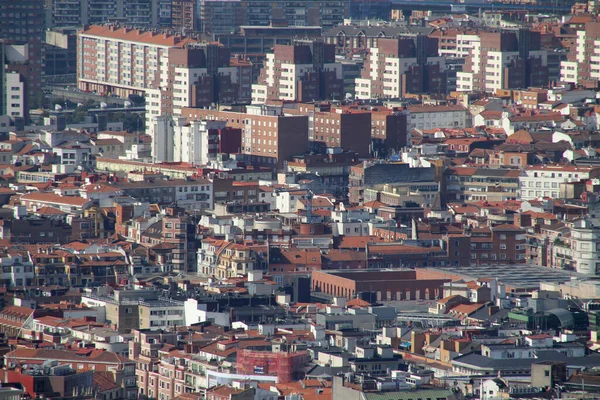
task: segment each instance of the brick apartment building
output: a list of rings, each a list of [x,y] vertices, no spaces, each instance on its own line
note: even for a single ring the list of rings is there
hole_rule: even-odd
[[[443,284],[451,280],[445,279],[421,279],[418,271],[405,269],[385,270],[377,270],[376,279],[373,274],[374,270],[343,271],[313,271],[312,276],[312,290],[335,296],[353,298],[357,295],[368,292],[375,293],[377,301],[386,300],[428,300],[442,297],[442,290]]]
[[[572,44],[567,56],[567,60],[561,62],[561,81],[573,83],[588,88],[598,89],[598,83],[600,79],[600,67],[594,59],[600,47],[598,40],[600,37],[600,22],[587,22],[583,28],[577,29],[576,40]]]
[[[290,160],[293,156],[305,154],[309,149],[308,130],[308,116],[291,116],[270,114],[258,111],[260,113],[248,113],[189,108],[184,108],[181,114],[190,121],[202,119],[225,121],[227,127],[242,129],[242,153],[248,156],[248,161],[255,166],[276,166],[282,168],[285,161]]]
[[[115,93],[123,98],[135,93],[146,97],[146,126],[151,137],[155,140],[154,118],[163,115],[179,115],[182,107],[204,107],[215,103],[226,104],[251,100],[252,65],[244,60],[231,59],[229,50],[219,45],[213,44],[202,45],[191,39],[166,33],[158,34],[152,31],[146,31],[110,26],[89,26],[78,32],[77,75],[78,88],[85,91],[96,91],[100,93]]]
[[[475,36],[479,39],[471,42],[472,46],[470,54],[466,58],[465,64],[462,72],[457,72],[457,91],[482,91],[495,93],[496,90],[546,86],[548,82],[547,51],[541,48],[540,32],[521,29],[516,32],[481,32]]]
[[[376,47],[371,47],[364,64],[360,78],[356,78],[356,97],[360,99],[385,98],[401,98],[407,94],[420,93],[447,93],[447,77],[445,71],[445,58],[438,56],[438,50],[437,39],[421,35],[409,38],[379,39]]]
[[[312,150],[316,150],[322,152],[326,148],[334,148],[339,147],[346,151],[354,152],[358,153],[360,157],[369,157],[371,144],[371,113],[367,111],[359,110],[348,107],[332,107],[330,103],[317,104],[305,103],[296,104],[296,109],[285,107],[285,113],[290,114],[308,115],[309,124],[308,131]]]
[[[495,226],[491,228],[475,228],[470,232],[471,248],[471,265],[498,265],[526,263],[526,243],[525,230],[510,224],[504,224]]]
[[[262,104],[269,100],[283,100],[304,102],[308,101],[332,99],[341,99],[344,95],[344,86],[342,72],[342,64],[335,61],[335,47],[318,41],[305,41],[287,45],[275,45],[273,52],[266,55],[266,59],[257,84],[252,85],[252,104]]]

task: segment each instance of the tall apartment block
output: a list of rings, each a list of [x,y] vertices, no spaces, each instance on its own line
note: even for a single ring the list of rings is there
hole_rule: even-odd
[[[386,98],[399,98],[411,93],[446,93],[447,76],[445,70],[445,58],[438,56],[437,40],[421,35],[394,39],[378,39],[376,47],[370,48],[361,73],[361,77],[356,79],[356,98],[361,99]]]
[[[318,41],[310,42],[297,42],[291,45],[275,45],[273,52],[267,55],[257,83],[252,86],[252,104],[262,104],[269,100],[281,100],[307,102],[315,100],[342,99],[344,95],[343,90],[342,64],[335,61],[335,46],[326,44]]]
[[[465,64],[462,72],[457,72],[457,91],[483,91],[492,93],[500,89],[515,89],[533,87],[546,86],[548,82],[547,51],[541,49],[540,33],[530,31],[526,29],[521,29],[516,32],[481,32],[477,34],[479,40],[471,40],[471,54],[466,57]]]
[[[191,32],[197,30],[197,4],[196,0],[173,0],[171,6],[171,28],[180,32]]]
[[[344,18],[348,17],[349,4],[360,0],[293,0],[283,1],[261,0],[198,0],[198,30],[204,33],[219,34],[234,33],[241,25],[256,26],[266,26],[284,23],[290,26],[321,26],[325,29],[335,26],[343,22]]]
[[[172,0],[46,0],[46,6],[49,16],[48,27],[64,27],[90,25],[121,21],[131,26],[144,27],[171,27],[171,6]]]
[[[45,17],[43,6],[43,0],[0,0],[0,16],[2,20],[0,24],[0,41],[3,42],[0,75],[1,81],[0,92],[0,115],[8,114],[14,117],[26,117],[34,95],[41,92],[44,73],[44,59]]]
[[[587,22],[583,29],[577,30],[577,36],[567,56],[567,60],[561,62],[561,81],[577,84],[587,88],[591,88],[595,89],[599,87],[600,77],[600,37],[600,22]]]
[[[90,26],[78,33],[78,61],[77,80],[79,89],[101,93],[115,93],[122,97],[137,94],[146,97],[146,123],[149,135],[154,136],[154,117],[169,115],[179,115],[182,107],[205,107],[214,104],[229,104],[249,101],[251,93],[251,79],[252,67],[249,62],[230,58],[229,50],[217,44],[205,45],[185,37],[111,26]]]

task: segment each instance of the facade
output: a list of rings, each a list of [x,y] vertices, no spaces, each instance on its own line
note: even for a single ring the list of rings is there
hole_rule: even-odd
[[[362,204],[365,199],[365,189],[375,185],[398,182],[430,182],[434,180],[435,172],[433,168],[410,168],[408,164],[376,164],[365,162],[351,167],[349,179],[349,200],[351,204]]]
[[[435,129],[441,127],[465,128],[470,126],[470,122],[468,110],[464,107],[459,105],[437,106],[422,105],[408,106],[405,112],[407,115],[407,127],[408,131],[415,129],[424,130]]]
[[[340,0],[316,0],[308,3],[289,0],[275,2],[268,0],[198,0],[198,28],[201,32],[214,34],[233,33],[242,25],[257,26],[266,26],[284,24],[291,26],[320,26],[328,28],[341,24],[348,15],[348,1]]]
[[[520,171],[512,169],[497,169],[466,167],[449,167],[445,172],[445,180],[446,196],[449,202],[466,200],[471,201],[485,200],[490,201],[501,201],[514,200],[519,197],[519,191]]]
[[[335,296],[351,299],[364,292],[374,292],[378,301],[385,300],[425,300],[438,298],[441,296],[444,283],[450,281],[445,279],[421,279],[417,271],[404,269],[389,269],[377,272],[378,278],[374,280],[370,278],[374,270],[367,269],[358,271],[314,271],[312,275],[312,290]]]
[[[237,371],[239,374],[250,375],[258,374],[273,375],[277,376],[277,383],[285,383],[294,381],[302,376],[301,368],[309,357],[306,351],[290,352],[255,351],[248,349],[242,349],[237,356]]]
[[[2,60],[1,65],[0,79],[2,83],[0,87],[0,115],[10,115],[14,117],[26,117],[30,107],[37,106],[44,78],[44,69],[43,62],[44,58],[45,24],[43,0],[28,0],[18,1],[2,0],[0,4],[0,14],[5,22],[0,25],[0,55]],[[9,82],[13,86],[8,86]]]
[[[171,26],[171,0],[81,0],[77,1],[67,0],[46,0],[49,16],[48,27],[71,27],[122,21],[131,26],[142,27],[162,27],[167,28]]]
[[[174,30],[182,32],[188,32],[195,31],[197,27],[197,4],[196,0],[173,0],[171,6],[171,26]]]
[[[233,54],[250,54],[263,56],[268,53],[270,53],[276,44],[283,45],[291,45],[300,38],[307,39],[320,38],[322,29],[320,26],[288,26],[284,24],[281,26],[277,25],[265,26],[254,26],[244,25],[239,28],[239,32],[233,33],[215,34],[211,35],[220,43],[229,48]]]
[[[567,165],[563,166],[555,165],[541,165],[539,166],[530,166],[524,169],[519,177],[520,195],[520,200],[531,200],[544,197],[559,198],[567,198],[565,184],[575,182],[579,182],[594,178],[600,177],[600,168],[596,167],[580,167]]]
[[[45,51],[46,61],[45,72],[46,76],[61,75],[75,75],[77,70],[76,61],[77,63],[77,41],[76,30],[72,28],[70,29],[56,29],[46,31],[46,42]]]
[[[389,98],[401,98],[407,94],[424,93],[446,93],[447,78],[445,74],[445,57],[438,57],[437,40],[420,35],[414,37],[393,39],[378,39],[376,47],[370,47],[360,78],[356,78],[356,98],[360,99]]]
[[[242,153],[248,156],[247,160],[255,166],[272,166],[283,167],[285,161],[290,160],[294,156],[303,154],[308,151],[308,116],[296,116],[276,115],[259,108],[251,108],[255,111],[244,113],[189,108],[183,110],[182,114],[190,121],[201,119],[220,121],[225,121],[227,127],[242,129]]]
[[[600,262],[598,262],[600,255],[600,227],[596,227],[590,219],[579,219],[574,221],[571,230],[571,237],[570,241],[572,253],[573,268],[576,272],[588,275],[598,275],[600,272]]]
[[[229,104],[250,99],[251,64],[230,59],[229,51],[221,46],[215,45],[196,46],[194,41],[184,37],[110,26],[92,26],[78,33],[78,68],[77,77],[79,89],[86,91],[95,90],[99,93],[115,93],[123,97],[135,94],[146,96],[146,123],[150,135],[156,143],[155,117],[172,114],[179,115],[183,107],[202,107],[217,103]],[[174,75],[176,79],[167,78]],[[152,154],[155,158],[160,155]]]
[[[313,128],[312,143],[331,148],[340,147],[346,151],[358,153],[360,157],[369,157],[371,145],[371,114],[367,112],[354,112],[340,108],[329,111],[315,112],[313,116]]]
[[[344,95],[343,88],[342,65],[335,60],[335,51],[334,46],[317,41],[297,42],[291,45],[275,45],[273,53],[267,54],[265,62],[257,83],[252,85],[252,104],[262,104],[269,100],[279,100],[298,101],[302,102],[327,99],[342,99]]]
[[[546,86],[548,82],[547,50],[541,49],[540,36],[539,32],[530,31],[526,29],[521,29],[516,32],[482,32],[478,34],[479,41],[471,36],[466,47],[470,50],[470,55],[466,59],[462,72],[457,72],[457,91],[474,91],[494,92],[501,89],[514,89]]]
[[[598,41],[600,37],[600,22],[586,22],[583,27],[579,27],[576,32],[576,38],[573,42],[567,56],[567,60],[561,62],[560,73],[560,77],[561,81],[573,83],[588,88],[597,89],[600,78],[600,68],[596,62],[594,54],[600,49],[600,45]]]
[[[237,128],[229,128],[224,121],[192,121],[188,123],[185,117],[176,117],[164,116],[155,118],[155,140],[152,145],[155,162],[182,162],[194,165],[205,165],[210,161],[216,159],[219,153],[237,153],[241,151],[241,130]]]

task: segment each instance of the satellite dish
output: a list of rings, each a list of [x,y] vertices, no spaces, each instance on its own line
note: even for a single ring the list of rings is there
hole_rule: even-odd
[[[345,96],[346,99],[349,100],[353,99],[353,95],[350,93],[346,93]]]
[[[77,103],[77,107],[82,107],[85,105],[82,103]]]
[[[130,108],[132,106],[132,102],[128,101],[125,101],[124,104],[124,108]]]
[[[101,109],[105,109],[109,106],[104,102],[101,102],[100,105]]]
[[[63,108],[60,104],[56,104],[54,108],[56,112],[57,111],[62,111],[63,109]]]

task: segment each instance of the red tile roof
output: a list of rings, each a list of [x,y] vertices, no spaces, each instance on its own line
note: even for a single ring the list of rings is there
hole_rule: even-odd
[[[93,36],[128,41],[138,42],[152,44],[159,46],[178,47],[183,48],[186,44],[195,43],[195,41],[191,39],[167,34],[160,34],[150,31],[143,31],[135,29],[125,28],[116,28],[112,26],[104,25],[102,26],[94,25],[80,31],[82,36]]]

